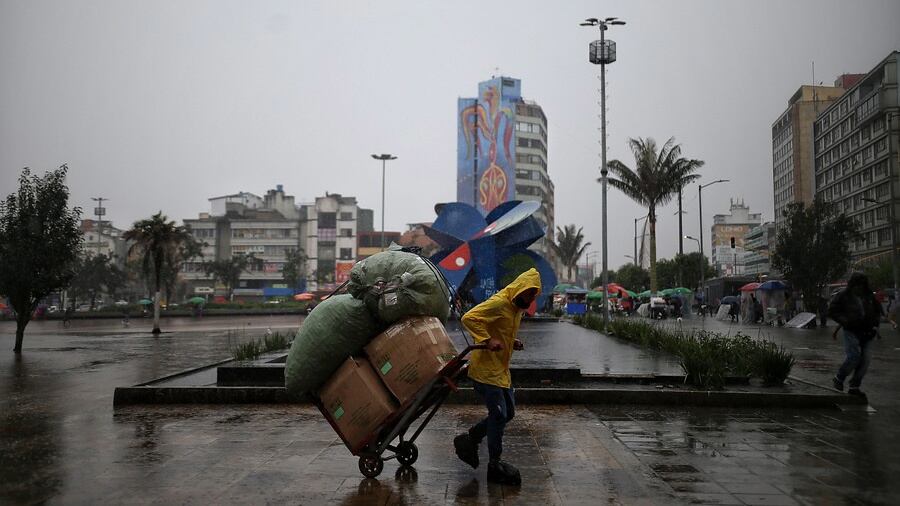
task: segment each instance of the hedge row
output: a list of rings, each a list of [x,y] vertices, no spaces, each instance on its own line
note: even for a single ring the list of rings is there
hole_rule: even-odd
[[[685,381],[699,388],[723,388],[727,376],[759,377],[766,386],[782,385],[789,375],[795,362],[794,355],[770,341],[753,339],[741,333],[731,336],[700,330],[681,331],[639,321],[623,319],[615,319],[605,328],[601,317],[589,314],[585,317],[577,318],[575,323],[599,332],[604,332],[646,348],[669,353],[679,357],[681,367],[686,377]]]

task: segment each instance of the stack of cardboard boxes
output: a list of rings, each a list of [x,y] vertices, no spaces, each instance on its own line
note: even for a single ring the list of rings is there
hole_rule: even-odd
[[[456,356],[457,352],[439,319],[432,317],[414,317],[397,323],[373,339],[365,348],[365,358],[350,358],[340,367],[319,392],[319,396],[324,408],[329,414],[337,430],[351,450],[357,452],[366,441],[393,413],[413,399],[416,394],[431,381],[446,364]]]

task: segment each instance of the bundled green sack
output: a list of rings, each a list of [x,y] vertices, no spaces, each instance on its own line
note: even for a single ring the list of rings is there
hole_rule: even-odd
[[[348,294],[343,294],[330,297],[315,308],[304,320],[290,348],[285,367],[285,385],[289,395],[298,396],[317,391],[349,356],[359,354],[370,340],[387,328],[375,319],[364,303]]]
[[[356,298],[364,301],[369,309],[381,322],[392,323],[413,316],[435,316],[445,323],[450,311],[450,291],[436,268],[418,255],[398,250],[389,250],[374,255],[357,263],[351,270],[348,291]]]

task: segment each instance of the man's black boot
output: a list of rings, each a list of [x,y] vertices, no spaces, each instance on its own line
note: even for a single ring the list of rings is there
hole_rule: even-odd
[[[517,486],[521,485],[521,476],[519,470],[510,464],[499,460],[492,460],[489,464],[487,474],[487,479],[489,483],[498,483],[496,484]]]
[[[454,445],[457,457],[472,467],[477,469],[479,465],[478,445],[468,433],[458,435],[454,439]]]

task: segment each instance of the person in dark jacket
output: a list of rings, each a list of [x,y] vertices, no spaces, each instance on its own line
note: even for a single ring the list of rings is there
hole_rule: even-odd
[[[836,389],[843,391],[844,380],[852,373],[849,385],[848,394],[865,396],[860,390],[862,380],[866,373],[871,360],[871,341],[876,335],[882,313],[881,307],[874,296],[866,276],[857,272],[851,275],[846,288],[834,296],[828,307],[827,316],[833,319],[843,330],[844,343],[846,358],[833,380],[833,384]]]

